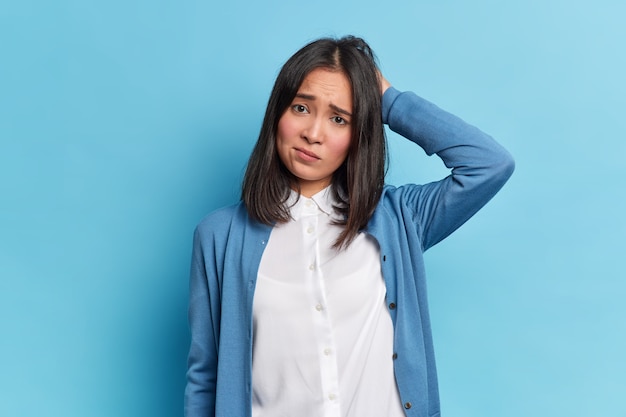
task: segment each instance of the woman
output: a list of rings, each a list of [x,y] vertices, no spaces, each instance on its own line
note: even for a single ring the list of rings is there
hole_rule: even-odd
[[[450,234],[482,207],[504,184],[515,167],[509,154],[489,136],[411,93],[396,91],[378,71],[371,48],[360,38],[348,37],[340,39],[320,39],[304,47],[285,63],[272,90],[260,135],[249,161],[243,184],[241,203],[211,213],[196,227],[190,288],[191,342],[185,404],[186,416],[288,416],[379,417],[439,415],[439,399],[427,302],[423,252]],[[451,170],[451,176],[427,185],[384,186],[386,150],[383,124],[422,147],[430,155],[436,153]]]

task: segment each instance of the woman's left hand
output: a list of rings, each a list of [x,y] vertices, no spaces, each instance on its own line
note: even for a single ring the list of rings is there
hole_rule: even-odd
[[[391,85],[388,80],[384,77],[380,71],[378,71],[378,77],[380,82],[381,90],[381,95],[384,95],[385,92]]]

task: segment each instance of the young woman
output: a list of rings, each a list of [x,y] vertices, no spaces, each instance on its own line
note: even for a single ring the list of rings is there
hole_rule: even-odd
[[[248,163],[240,203],[211,213],[196,227],[191,276],[189,316],[191,335],[185,402],[185,416],[258,417],[354,417],[439,416],[438,389],[426,295],[423,252],[461,226],[501,188],[513,171],[514,163],[509,154],[489,136],[412,93],[395,90],[378,72],[372,51],[361,38],[347,37],[340,39],[321,39],[305,46],[285,63],[272,90],[259,138]],[[386,153],[384,124],[424,149],[428,155],[437,154],[452,173],[436,183],[396,187],[384,184]]]

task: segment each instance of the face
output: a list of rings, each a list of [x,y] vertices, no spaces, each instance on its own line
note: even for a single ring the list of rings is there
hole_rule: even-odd
[[[276,141],[278,155],[285,166],[298,180],[302,195],[309,197],[320,191],[331,183],[332,175],[346,159],[351,141],[352,92],[350,84],[343,72],[320,68],[312,71],[306,76],[291,104],[279,120]]]

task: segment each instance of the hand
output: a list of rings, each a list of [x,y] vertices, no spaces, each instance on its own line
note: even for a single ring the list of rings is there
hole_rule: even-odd
[[[378,76],[381,88],[381,97],[390,86],[391,88],[391,85],[388,80],[384,77],[380,71],[378,71]]]

